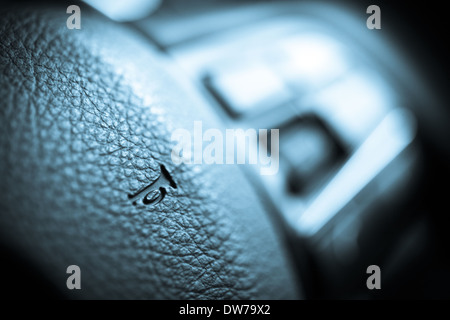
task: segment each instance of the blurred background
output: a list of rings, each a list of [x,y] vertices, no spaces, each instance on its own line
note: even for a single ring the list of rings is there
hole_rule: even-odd
[[[288,245],[298,263],[298,271],[308,298],[448,298],[450,283],[447,228],[446,182],[449,176],[448,109],[446,105],[447,65],[447,49],[445,45],[445,19],[439,7],[430,3],[419,7],[403,3],[358,1],[136,1],[136,6],[143,10],[128,10],[93,0],[88,2],[113,19],[129,25],[143,34],[189,76],[226,125],[233,128],[280,128],[280,172],[274,176],[260,176],[257,169],[249,167],[247,173],[285,231]],[[382,274],[382,290],[366,290],[366,268],[373,264],[380,266]],[[381,8],[381,30],[370,30],[366,27],[367,7],[373,3]]]

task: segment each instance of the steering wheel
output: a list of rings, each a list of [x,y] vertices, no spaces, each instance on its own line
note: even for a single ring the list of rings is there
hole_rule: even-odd
[[[252,177],[234,165],[189,165],[172,161],[172,132],[178,128],[192,129],[193,121],[202,121],[204,128],[226,129],[226,125],[187,75],[142,34],[127,25],[118,24],[86,6],[82,6],[82,30],[70,30],[66,26],[68,3],[22,4],[2,7],[0,27],[1,38],[0,119],[0,237],[4,271],[11,275],[11,285],[7,287],[11,295],[72,298],[167,299],[302,299],[308,282],[300,270],[310,264],[309,246],[294,236],[279,217],[271,199],[254,187]],[[81,290],[68,290],[66,284],[68,276],[67,267],[77,265],[81,271]]]

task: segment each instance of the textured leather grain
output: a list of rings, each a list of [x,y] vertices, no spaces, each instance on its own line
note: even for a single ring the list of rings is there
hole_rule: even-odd
[[[3,245],[25,256],[30,266],[41,271],[59,291],[71,298],[136,298],[163,299],[186,298],[217,299],[299,298],[294,272],[277,230],[246,179],[237,166],[174,165],[171,159],[171,132],[178,127],[192,130],[193,120],[202,120],[205,126],[220,127],[220,123],[191,87],[147,41],[131,31],[106,19],[82,5],[82,30],[66,29],[67,5],[63,2],[55,5],[26,5],[2,9],[0,27],[0,239]],[[161,163],[166,166],[178,188],[167,188],[167,197],[156,205],[132,204],[128,196],[158,178]],[[81,290],[66,289],[66,267],[73,264],[81,266]]]

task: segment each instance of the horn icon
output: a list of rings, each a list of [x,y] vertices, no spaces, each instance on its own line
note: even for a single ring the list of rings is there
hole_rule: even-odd
[[[128,197],[131,201],[133,205],[137,205],[137,201],[141,200],[143,204],[148,205],[153,204],[157,204],[163,200],[167,193],[167,188],[170,187],[176,189],[177,187],[174,181],[165,167],[162,164],[160,167],[160,174],[158,178],[153,182],[147,186],[139,190],[133,194],[128,194]]]

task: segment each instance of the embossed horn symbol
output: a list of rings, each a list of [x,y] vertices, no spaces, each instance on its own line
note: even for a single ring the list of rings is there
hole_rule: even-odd
[[[167,193],[167,188],[171,187],[176,189],[177,187],[174,181],[165,167],[162,164],[160,167],[160,174],[158,178],[152,183],[133,194],[129,194],[128,197],[132,202],[133,205],[137,205],[137,200],[142,200],[142,203],[146,205],[152,204],[156,204],[162,201]]]

